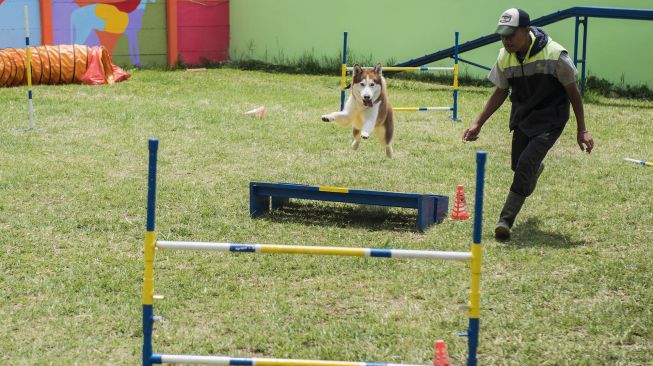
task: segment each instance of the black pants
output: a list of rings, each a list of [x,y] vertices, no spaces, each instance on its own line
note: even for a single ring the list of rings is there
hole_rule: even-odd
[[[537,178],[537,172],[547,153],[561,135],[563,128],[548,131],[532,137],[526,135],[518,128],[514,128],[512,140],[511,167],[514,173],[513,181],[510,190],[524,197],[531,195],[534,189]]]

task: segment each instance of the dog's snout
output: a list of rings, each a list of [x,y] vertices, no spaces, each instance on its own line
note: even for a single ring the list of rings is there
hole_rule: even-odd
[[[363,98],[366,100],[370,100],[371,98],[372,97],[368,95],[364,95]]]

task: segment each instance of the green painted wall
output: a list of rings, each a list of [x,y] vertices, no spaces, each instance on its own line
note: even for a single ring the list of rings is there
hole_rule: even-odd
[[[341,52],[343,31],[349,31],[349,47],[355,55],[367,59],[371,54],[373,59],[383,63],[390,60],[401,62],[452,46],[454,31],[460,31],[461,43],[492,33],[503,10],[515,6],[515,1],[496,0],[490,1],[466,0],[449,1],[421,0],[354,0],[235,0],[230,2],[231,20],[230,58],[234,59],[251,58],[270,61],[286,58],[293,58],[309,53],[319,57],[323,56],[336,57]],[[646,46],[653,33],[653,21],[639,21],[590,18],[588,27],[587,68],[590,74],[618,82],[623,78],[627,84],[645,83],[653,87],[653,73],[650,66],[653,55],[653,47]],[[548,1],[519,2],[521,7],[535,19],[555,11],[575,6],[596,6],[653,9],[653,1],[647,0],[608,1],[604,0]],[[544,27],[551,37],[566,47],[573,56],[574,18]],[[500,42],[466,53],[462,57],[490,67],[496,59]],[[484,77],[486,71],[470,66],[461,66],[461,72]],[[358,60],[349,58],[350,64]]]

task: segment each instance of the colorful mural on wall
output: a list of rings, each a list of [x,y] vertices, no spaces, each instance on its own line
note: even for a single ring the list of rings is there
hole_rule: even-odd
[[[92,46],[103,45],[112,53],[120,37],[124,35],[127,37],[129,54],[132,64],[136,66],[141,66],[139,41],[139,33],[142,28],[143,17],[147,5],[157,0],[126,0],[117,2],[113,0],[76,0],[68,2],[59,2],[53,3],[52,13],[57,25],[54,30],[54,44],[67,44],[72,43]]]
[[[25,47],[23,8],[27,5],[30,13],[30,44],[35,45],[58,45],[81,44],[89,46],[104,46],[109,50],[115,63],[124,66],[146,66],[177,65],[181,62],[186,65],[222,62],[228,60],[229,36],[229,0],[9,0],[0,0],[0,49]]]

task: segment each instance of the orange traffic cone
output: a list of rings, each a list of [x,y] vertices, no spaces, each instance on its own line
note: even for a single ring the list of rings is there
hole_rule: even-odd
[[[256,108],[248,111],[243,114],[245,115],[249,115],[259,117],[257,118],[262,119],[265,113],[265,107],[263,106]]]
[[[451,365],[446,348],[446,343],[442,340],[438,340],[435,342],[434,361],[434,366],[451,366]]]
[[[468,220],[470,216],[468,211],[465,197],[463,189],[463,185],[457,185],[457,191],[455,200],[452,215],[451,213],[451,220],[462,221]]]

